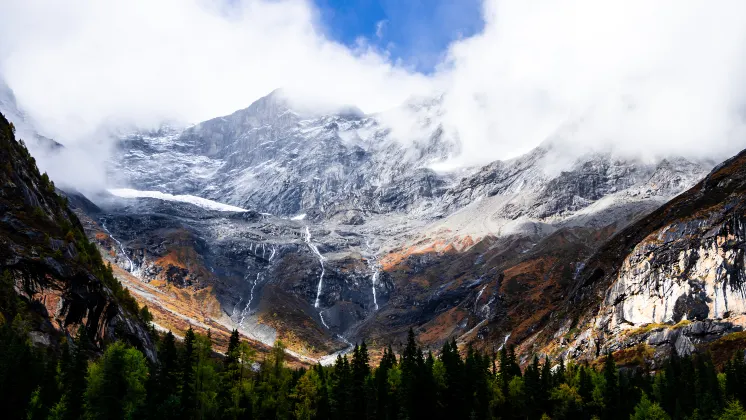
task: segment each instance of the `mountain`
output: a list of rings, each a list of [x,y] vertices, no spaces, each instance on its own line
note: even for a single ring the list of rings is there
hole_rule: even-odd
[[[577,281],[565,305],[566,319],[549,327],[542,335],[555,328],[554,339],[547,340],[549,347],[570,357],[609,351],[647,352],[661,358],[672,351],[685,355],[706,347],[726,359],[735,349],[744,346],[743,328],[746,303],[744,268],[744,208],[746,188],[746,151],[718,166],[695,186],[621,232],[606,243],[589,259],[577,274]]]
[[[27,146],[35,157],[39,158],[56,151],[63,147],[61,144],[53,140],[38,133],[36,129],[36,125],[32,119],[18,106],[15,95],[2,77],[0,75],[0,113],[4,114],[7,120],[13,122],[18,137],[24,139]]]
[[[425,345],[438,346],[451,337],[486,348],[509,344],[525,344],[561,310],[587,260],[610,239],[700,180],[714,164],[708,161],[692,161],[673,155],[656,163],[606,150],[573,151],[560,135],[517,158],[452,172],[433,170],[459,151],[458,139],[446,135],[439,122],[440,98],[412,101],[389,114],[365,115],[354,109],[321,116],[294,108],[279,90],[240,111],[186,128],[166,127],[123,137],[110,165],[111,184],[120,187],[93,199],[99,209],[79,212],[89,233],[137,296],[159,307],[155,322],[178,331],[186,322],[225,332],[236,326],[246,336],[268,345],[281,338],[298,357],[320,358],[348,348],[350,340],[366,339],[379,345],[403,341],[408,329],[414,327]],[[390,122],[405,114],[417,128],[407,139]]]
[[[25,321],[29,337],[35,344],[56,347],[68,337],[74,336],[79,328],[87,329],[87,334],[99,348],[113,339],[122,339],[140,348],[151,360],[155,360],[155,351],[144,323],[139,319],[138,306],[104,263],[94,244],[89,242],[78,219],[67,206],[67,200],[59,195],[46,174],[40,174],[35,161],[23,143],[15,140],[15,128],[0,113],[0,162],[3,162],[0,177],[0,270],[3,281],[2,321],[15,323],[19,320]]]
[[[366,116],[357,110],[319,116],[293,110],[281,91],[276,91],[244,109],[227,116],[213,119],[180,131],[167,128],[152,133],[137,133],[125,139],[110,172],[114,182],[141,190],[158,190],[176,194],[189,194],[281,216],[292,216],[304,213],[315,219],[331,219],[347,222],[359,219],[363,213],[376,213],[415,208],[420,199],[436,195],[449,181],[429,168],[433,163],[442,161],[455,152],[456,145],[447,139],[435,122],[427,119],[440,102],[427,102],[398,111],[420,118],[424,136],[404,145],[374,116]],[[179,176],[159,170],[164,167],[177,171]]]

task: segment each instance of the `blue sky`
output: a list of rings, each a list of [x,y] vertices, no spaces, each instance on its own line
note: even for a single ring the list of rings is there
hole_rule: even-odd
[[[449,43],[456,39],[470,36],[482,30],[483,24],[481,16],[481,0],[314,0],[321,14],[321,18],[329,37],[347,45],[354,45],[358,37],[364,37],[372,44],[390,53],[392,58],[425,73],[432,71],[446,49]],[[379,22],[383,22],[381,30],[379,30]]]

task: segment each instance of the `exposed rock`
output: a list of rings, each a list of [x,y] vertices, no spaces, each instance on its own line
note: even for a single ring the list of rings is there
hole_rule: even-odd
[[[20,297],[26,301],[32,322],[30,334],[31,340],[38,345],[55,346],[67,335],[74,334],[79,327],[84,327],[99,346],[115,338],[122,338],[139,347],[151,360],[155,360],[155,351],[144,325],[120,305],[118,300],[102,278],[105,268],[97,254],[92,255],[78,219],[66,205],[66,200],[56,194],[54,186],[45,175],[40,174],[33,159],[23,144],[15,141],[13,129],[0,113],[0,161],[3,165],[0,175],[0,210],[3,215],[0,219],[0,271],[10,276]]]

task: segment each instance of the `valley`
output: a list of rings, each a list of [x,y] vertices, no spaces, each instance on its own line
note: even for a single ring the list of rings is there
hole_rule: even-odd
[[[694,162],[675,156],[652,163],[603,151],[589,151],[568,159],[559,136],[521,157],[456,172],[437,172],[429,168],[459,147],[429,119],[430,136],[408,145],[396,139],[372,116],[353,114],[301,116],[276,91],[242,111],[180,130],[170,128],[124,136],[110,165],[116,187],[95,197],[96,211],[79,211],[95,223],[89,234],[93,238],[106,226],[105,236],[96,242],[114,262],[149,286],[204,294],[216,303],[197,322],[218,323],[268,347],[280,338],[295,356],[316,360],[345,351],[351,342],[366,340],[373,349],[402,342],[409,327],[416,330],[424,344],[437,348],[450,339],[491,351],[507,344],[518,346],[526,358],[535,351],[555,353],[564,347],[537,337],[564,335],[556,325],[586,265],[600,246],[703,178],[713,163],[708,161]],[[438,106],[437,101],[406,109],[420,112]],[[560,159],[567,162],[560,170],[548,168]],[[581,350],[574,357],[595,357],[593,352]]]

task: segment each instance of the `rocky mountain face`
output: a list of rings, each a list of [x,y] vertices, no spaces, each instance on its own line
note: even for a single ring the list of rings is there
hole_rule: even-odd
[[[108,171],[119,190],[94,198],[98,210],[80,212],[89,218],[88,232],[143,300],[161,292],[174,296],[162,311],[172,320],[177,312],[186,320],[213,328],[239,328],[246,336],[267,344],[282,338],[298,356],[317,358],[346,349],[350,341],[365,338],[375,346],[399,341],[412,326],[427,345],[436,346],[453,337],[487,348],[519,343],[529,352],[542,348],[538,337],[560,319],[585,264],[604,243],[704,177],[712,163],[674,157],[653,163],[611,152],[589,151],[568,156],[568,148],[559,140],[549,141],[521,157],[459,172],[435,172],[431,166],[459,152],[458,142],[445,136],[438,123],[439,100],[412,102],[405,107],[420,129],[415,139],[401,139],[386,123],[387,115],[364,115],[355,109],[330,115],[311,115],[295,110],[277,91],[243,110],[184,129],[168,128],[124,137]]]
[[[307,115],[293,110],[281,91],[276,91],[243,110],[181,130],[168,128],[150,133],[137,133],[125,139],[121,147],[121,155],[113,160],[112,178],[122,185],[139,189],[166,191],[173,194],[189,194],[284,217],[305,214],[314,219],[337,220],[343,223],[360,223],[364,213],[380,213],[414,208],[418,199],[437,196],[449,179],[434,172],[428,165],[445,159],[456,151],[456,145],[444,137],[441,129],[432,121],[420,116],[421,130],[427,134],[405,145],[393,138],[389,129],[382,125],[375,116],[366,116],[354,109],[331,115]],[[410,115],[429,115],[440,104],[436,101],[413,105],[405,110]]]
[[[24,303],[24,307],[30,321],[29,334],[32,341],[40,345],[55,346],[68,335],[74,335],[79,327],[83,327],[99,346],[117,337],[127,341],[138,347],[154,361],[154,349],[144,324],[138,319],[136,306],[132,306],[132,300],[103,263],[94,245],[88,241],[77,218],[67,206],[67,200],[56,193],[54,185],[45,174],[39,174],[35,161],[23,143],[15,140],[15,128],[0,113],[0,215],[0,272],[4,281],[8,281]]]
[[[742,153],[717,167],[699,183],[638,222],[626,228],[603,245],[574,276],[575,283],[562,306],[564,318],[556,319],[534,337],[536,346],[570,357],[586,357],[609,351],[622,352],[639,357],[658,358],[675,351],[682,355],[706,348],[715,351],[733,348],[734,344],[744,345],[743,329],[746,310],[744,288],[744,196],[746,185],[746,153]]]

